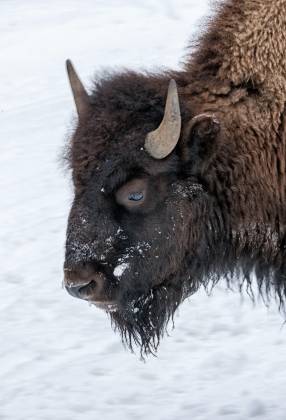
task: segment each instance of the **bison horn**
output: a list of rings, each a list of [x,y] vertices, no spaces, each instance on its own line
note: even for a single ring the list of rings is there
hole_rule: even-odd
[[[72,63],[70,59],[66,60],[66,66],[69,79],[71,88],[73,95],[77,111],[79,118],[82,118],[85,114],[87,110],[90,106],[90,100],[89,96],[76,72]]]
[[[154,159],[162,159],[169,155],[173,151],[177,144],[180,136],[181,128],[181,120],[179,100],[176,82],[172,79],[169,84],[168,92],[165,109],[163,120],[157,129],[147,134],[145,142],[145,149]]]

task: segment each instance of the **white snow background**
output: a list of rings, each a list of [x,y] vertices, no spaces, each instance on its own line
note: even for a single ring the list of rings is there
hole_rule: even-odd
[[[158,420],[241,419],[286,420],[286,329],[274,303],[269,310],[260,302],[254,307],[249,299],[226,290],[223,283],[214,290],[211,298],[201,291],[184,303],[175,319],[175,329],[162,341],[157,358],[148,358],[146,363],[141,362],[138,352],[135,356],[123,349],[118,335],[113,334],[105,313],[69,296],[61,287],[66,220],[72,197],[72,185],[59,165],[59,154],[75,111],[64,67],[65,58],[71,57],[87,87],[93,74],[104,67],[154,68],[161,65],[177,67],[190,35],[196,31],[201,18],[209,9],[206,1],[174,0],[0,0],[0,261],[0,420],[89,420],[93,419],[116,420],[154,419]]]

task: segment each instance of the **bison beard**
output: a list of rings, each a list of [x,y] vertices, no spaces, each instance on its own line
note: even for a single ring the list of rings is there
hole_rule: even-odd
[[[132,352],[135,346],[140,346],[141,356],[146,355],[150,353],[155,354],[161,339],[165,333],[168,322],[172,319],[175,311],[182,300],[182,291],[178,288],[173,288],[167,291],[165,287],[153,288],[147,295],[146,295],[135,301],[131,301],[125,308],[114,312],[110,312],[111,321],[115,331],[119,331],[123,342]]]
[[[167,326],[170,320],[173,321],[173,317],[176,310],[180,304],[184,299],[197,291],[198,285],[194,283],[173,282],[173,285],[156,287],[152,289],[145,295],[136,300],[132,300],[131,296],[123,298],[124,302],[128,301],[129,303],[117,311],[111,311],[109,313],[114,330],[120,333],[123,343],[133,352],[134,346],[139,347],[141,352],[141,356],[151,354],[155,354],[162,338],[167,331]]]

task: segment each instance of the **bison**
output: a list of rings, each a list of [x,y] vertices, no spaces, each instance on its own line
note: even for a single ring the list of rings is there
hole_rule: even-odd
[[[169,321],[182,301],[203,286],[214,285],[223,275],[230,283],[239,279],[250,286],[257,281],[259,293],[264,297],[275,295],[281,308],[285,300],[286,286],[286,129],[285,111],[286,91],[286,0],[228,0],[217,6],[216,12],[191,48],[180,71],[107,73],[95,79],[91,92],[87,93],[71,62],[67,60],[67,69],[79,119],[71,138],[67,155],[72,172],[74,187],[74,199],[68,221],[64,270],[64,285],[71,295],[95,304],[109,314],[113,325],[121,334],[123,342],[131,349],[137,345],[143,354],[155,353]]]

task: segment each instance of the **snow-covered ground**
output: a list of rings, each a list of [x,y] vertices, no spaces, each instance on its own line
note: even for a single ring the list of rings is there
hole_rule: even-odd
[[[183,49],[191,33],[198,29],[197,23],[208,10],[207,1],[185,0],[12,0],[0,0],[0,268],[0,419],[11,420],[126,420],[141,419],[172,420],[263,419],[285,420],[286,356],[286,330],[275,305],[269,310],[259,303],[254,307],[247,298],[242,301],[240,294],[226,291],[223,284],[214,290],[212,297],[207,297],[203,291],[190,298],[182,307],[175,321],[176,327],[162,342],[157,358],[150,358],[144,363],[123,348],[117,335],[112,332],[106,314],[70,296],[61,288],[66,217],[73,196],[69,178],[60,167],[59,156],[74,108],[64,68],[64,59],[72,58],[84,81],[88,84],[93,72],[107,66],[117,67],[150,68],[163,65],[176,67],[184,54]]]

